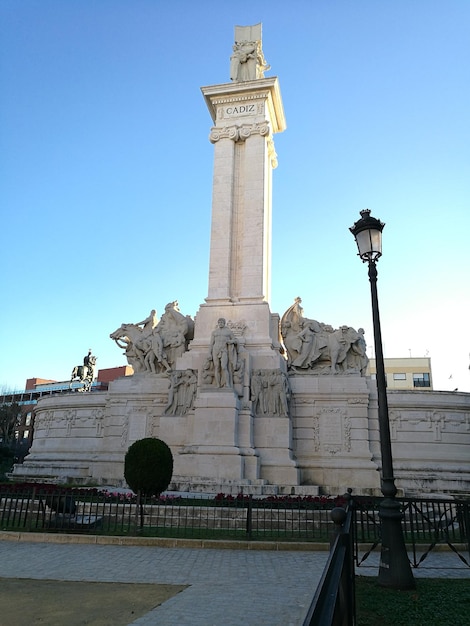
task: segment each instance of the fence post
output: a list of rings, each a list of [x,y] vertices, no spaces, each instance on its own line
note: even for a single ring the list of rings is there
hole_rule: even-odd
[[[139,519],[141,511],[141,493],[140,488],[137,492],[136,497],[135,513],[134,520],[134,535],[140,534],[139,533],[141,529],[140,526]]]
[[[330,515],[331,519],[335,525],[334,529],[330,536],[330,549],[332,548],[338,535],[342,534],[342,528],[347,516],[346,510],[342,507],[336,507],[331,510]]]
[[[355,583],[354,552],[354,522],[353,515],[354,503],[352,497],[352,489],[349,488],[344,496],[345,500],[345,508],[341,507],[335,507],[331,512],[330,516],[335,525],[335,530],[330,542],[330,548],[332,548],[337,537],[344,550],[344,560],[340,578],[338,591],[339,621],[334,623],[339,623],[343,626],[355,626],[356,620]],[[348,517],[348,511],[350,518],[346,529],[345,524]]]
[[[248,539],[251,540],[252,538],[252,499],[253,497],[251,493],[248,498],[247,510],[246,525],[246,534]]]
[[[36,492],[36,486],[34,485],[32,490],[30,503],[29,501],[28,505],[28,509],[27,513],[29,518],[28,531],[32,530],[33,519],[34,513],[34,504]]]
[[[461,529],[460,533],[461,537],[467,545],[468,552],[470,557],[470,502],[462,502],[460,505],[460,510],[457,516],[459,525]]]

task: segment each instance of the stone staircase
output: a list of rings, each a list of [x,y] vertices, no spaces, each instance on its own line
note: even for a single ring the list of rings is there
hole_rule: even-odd
[[[238,494],[261,496],[282,495],[311,496],[317,496],[321,493],[319,487],[315,485],[274,485],[263,479],[251,480],[246,479],[242,480],[217,479],[200,477],[186,477],[173,476],[172,480],[167,491],[213,495],[219,493],[236,496]]]

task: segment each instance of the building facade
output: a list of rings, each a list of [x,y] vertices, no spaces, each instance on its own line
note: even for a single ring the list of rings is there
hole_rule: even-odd
[[[432,391],[433,387],[431,365],[431,359],[427,357],[415,358],[385,358],[384,361],[387,388],[391,390],[427,390]],[[375,379],[376,373],[376,364],[375,359],[370,359],[368,367],[367,374],[373,379]]]

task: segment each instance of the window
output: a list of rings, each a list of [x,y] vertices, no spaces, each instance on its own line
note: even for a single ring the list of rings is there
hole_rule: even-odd
[[[413,386],[416,387],[430,387],[430,377],[429,373],[421,373],[419,374],[413,374]]]
[[[393,379],[396,380],[406,380],[406,374],[404,373],[394,373],[393,375]]]

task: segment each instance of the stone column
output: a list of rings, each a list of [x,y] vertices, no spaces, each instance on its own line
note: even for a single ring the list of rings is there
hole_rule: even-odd
[[[277,165],[272,137],[274,133],[284,131],[285,121],[277,77],[240,83],[219,85],[201,88],[215,124],[210,133],[210,139],[215,148],[214,161],[212,223],[208,296],[206,302],[228,303],[268,301],[270,293],[271,248],[271,201],[272,195],[271,170]]]
[[[285,120],[278,80],[274,77],[242,82],[203,87],[202,91],[214,123],[209,137],[214,146],[214,167],[211,238],[208,295],[196,318],[195,337],[190,349],[196,352],[206,346],[219,317],[236,322],[244,321],[246,325],[245,339],[247,350],[251,345],[265,353],[278,349],[278,334],[269,309],[271,258],[271,224],[272,170],[277,164],[272,135],[285,129]]]

